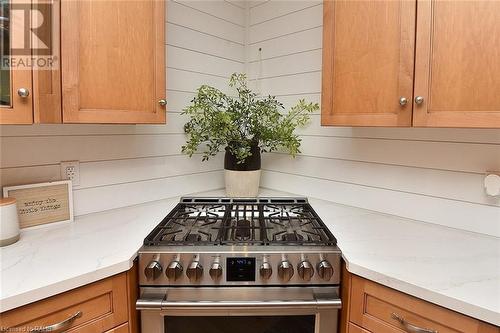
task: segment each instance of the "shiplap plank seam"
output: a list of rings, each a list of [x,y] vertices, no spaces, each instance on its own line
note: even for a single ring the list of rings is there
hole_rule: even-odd
[[[245,25],[243,24],[239,24],[221,17],[204,11],[189,5],[187,5],[191,2],[187,1],[183,2],[182,1],[172,0],[174,2],[178,4],[191,9],[210,16],[221,20],[228,23],[232,24],[238,27],[245,28]]]
[[[216,35],[203,31],[192,28],[184,25],[169,21],[166,22],[169,24],[170,24],[187,29],[200,34],[212,37],[228,42],[236,44],[240,46],[245,46],[245,44],[237,41],[232,40]]]
[[[246,63],[245,62],[229,58],[226,58],[218,55],[212,54],[205,52],[197,50],[184,47],[176,45],[168,44],[169,43],[165,44],[170,47],[181,49],[183,50],[192,52],[208,56],[218,58],[222,60],[224,60],[237,63],[242,65]]]
[[[308,49],[299,51],[271,57],[259,59],[260,60],[252,60],[247,63],[252,64],[268,61],[266,60],[280,59],[295,55],[297,55],[310,52],[322,50],[322,48],[315,48],[311,49]]]
[[[347,181],[336,179],[332,179],[305,174],[296,173],[266,168],[262,168],[262,171],[272,172],[286,175],[295,176],[306,177],[312,179],[320,180],[329,182],[346,184],[369,188],[373,189],[377,189],[396,192],[427,197],[441,199],[472,204],[482,205],[492,207],[498,207],[499,205],[488,203],[467,200],[435,195],[409,191],[379,186],[375,186],[366,184]]]
[[[203,72],[195,71],[187,69],[180,68],[169,66],[167,66],[168,69],[172,69],[184,72],[188,72],[190,73],[203,75],[216,77],[218,78],[229,79],[229,75],[225,76],[220,75],[216,74]]]
[[[302,72],[290,73],[278,75],[268,76],[264,76],[257,78],[253,78],[249,79],[250,82],[257,81],[262,81],[268,79],[284,78],[286,77],[299,75],[317,73],[321,73],[321,70],[315,70],[311,71],[306,71]]]
[[[274,20],[285,17],[292,14],[298,13],[302,11],[306,10],[313,7],[320,6],[323,4],[319,4],[315,3],[317,4],[312,5],[296,10],[270,18],[263,21],[258,22],[253,24],[250,24],[249,27],[252,27],[267,23]],[[252,15],[252,11],[250,9],[250,15]]]
[[[316,26],[288,33],[260,40],[248,43],[250,44],[248,45],[255,45],[260,43],[277,39],[288,36],[293,35],[297,33],[304,32],[310,30],[316,29],[318,28],[322,28],[322,25],[318,25]]]

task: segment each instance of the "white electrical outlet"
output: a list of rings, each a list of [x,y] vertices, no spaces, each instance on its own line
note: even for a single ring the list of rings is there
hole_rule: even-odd
[[[73,186],[79,186],[80,184],[80,174],[79,161],[63,161],[60,163],[61,171],[61,178],[64,180],[71,180]]]

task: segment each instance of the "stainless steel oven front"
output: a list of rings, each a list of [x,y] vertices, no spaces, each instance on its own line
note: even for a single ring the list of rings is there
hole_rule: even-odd
[[[141,313],[141,321],[142,333],[248,333],[336,333],[338,329],[338,321],[341,304],[338,286],[298,287],[268,287],[141,287],[141,296],[135,306]]]

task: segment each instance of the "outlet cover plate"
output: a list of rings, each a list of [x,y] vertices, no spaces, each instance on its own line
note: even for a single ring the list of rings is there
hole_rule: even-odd
[[[61,176],[62,180],[71,180],[72,182],[73,187],[81,185],[80,184],[80,172],[79,161],[62,161],[60,164]]]

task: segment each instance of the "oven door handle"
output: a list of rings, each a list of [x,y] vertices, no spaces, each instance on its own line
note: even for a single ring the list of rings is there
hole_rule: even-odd
[[[304,307],[320,309],[339,309],[343,306],[340,298],[317,298],[309,300],[277,300],[255,301],[217,301],[213,300],[193,301],[171,301],[159,298],[153,299],[142,298],[137,300],[136,305],[136,310],[167,310],[191,308],[231,308],[235,307],[254,308],[292,307]]]

